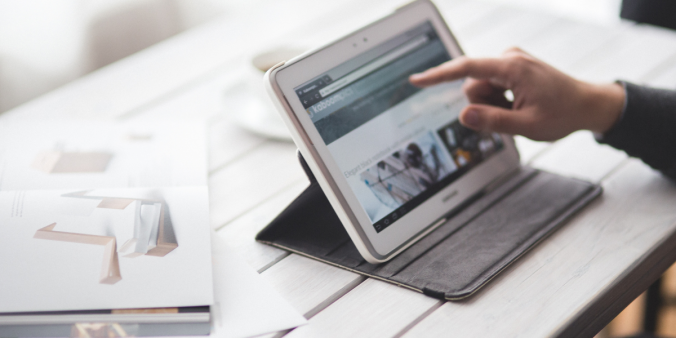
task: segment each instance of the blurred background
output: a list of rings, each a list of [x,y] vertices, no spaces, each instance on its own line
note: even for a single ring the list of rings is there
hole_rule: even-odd
[[[6,111],[81,76],[157,43],[181,32],[218,18],[224,18],[254,7],[259,1],[233,0],[0,0],[0,112]],[[552,13],[562,17],[603,25],[611,25],[619,23],[620,0],[482,0]]]
[[[0,0],[0,111],[3,112],[90,72],[146,48],[181,32],[221,16],[225,16],[239,7],[255,5],[256,1],[230,0]]]
[[[260,0],[0,0],[0,113],[7,111],[69,82],[188,30],[217,20],[221,21],[236,17],[241,13],[253,13]],[[612,27],[624,24],[620,18],[621,0],[479,0],[485,2],[526,9],[599,26]],[[657,331],[660,335],[676,337],[676,288],[676,271],[672,267],[657,290],[661,298],[657,321]],[[645,293],[633,303],[601,333],[599,337],[616,337],[632,335],[642,331],[645,323],[645,305],[648,301]]]

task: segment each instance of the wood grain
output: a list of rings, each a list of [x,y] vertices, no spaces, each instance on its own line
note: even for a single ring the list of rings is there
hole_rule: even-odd
[[[223,168],[236,159],[249,153],[255,148],[264,144],[266,139],[251,133],[233,124],[230,119],[224,117],[209,126],[209,168],[210,172],[215,172]]]
[[[514,138],[520,157],[522,164],[526,164],[530,163],[533,159],[543,152],[549,147],[551,146],[551,142],[544,142],[534,141],[529,139],[518,135],[513,137]]]
[[[285,337],[384,337],[393,336],[406,327],[411,320],[438,304],[440,301],[406,289],[387,283],[372,279],[368,279],[311,319],[309,325],[297,328]]]
[[[624,29],[618,37],[601,46],[596,53],[590,55],[576,65],[576,74],[583,80],[595,82],[608,82],[620,79],[631,81],[638,81],[653,69],[672,57],[676,54],[676,41],[673,37],[673,33],[662,30],[657,30],[642,26],[632,26],[631,29]]]
[[[642,78],[642,81],[652,86],[665,89],[669,89],[673,90],[676,89],[676,59],[672,59],[673,63],[669,65],[665,65],[665,68],[661,69],[657,72],[653,74],[650,74]]]
[[[498,11],[509,19],[500,22],[499,24],[491,25],[492,29],[488,32],[468,41],[464,46],[468,55],[475,57],[495,57],[501,55],[508,47],[517,46],[540,35],[546,35],[553,26],[561,19],[542,13],[529,12],[529,11],[505,8]]]
[[[602,144],[597,143],[590,132],[586,131],[580,131],[574,133],[563,139],[556,142],[552,147],[531,162],[534,167],[567,176],[575,177],[595,182],[599,182],[602,178],[626,159],[627,155],[623,152]]]
[[[237,250],[256,270],[260,271],[265,269],[287,254],[286,251],[267,245],[256,242],[254,238],[258,232],[262,229],[287,206],[307,187],[308,183],[303,181],[293,184],[265,202],[259,205],[237,218],[218,230],[217,235],[221,236],[229,245]]]
[[[295,155],[296,147],[288,143],[274,142],[269,142],[262,146],[257,148],[241,158],[236,162],[211,175],[209,180],[210,192],[210,206],[211,222],[213,227],[220,227],[294,183],[306,179]]]
[[[497,10],[495,5],[484,2],[468,0],[470,1],[442,1],[436,2],[437,7],[444,17],[445,21],[450,27],[456,38],[460,39],[463,36],[467,35],[467,32],[473,30],[472,24],[479,22],[487,15]],[[459,43],[462,47],[463,43]]]
[[[354,273],[320,262],[298,255],[292,254],[263,272],[262,275],[275,286],[280,293],[301,313],[310,318],[363,281],[365,278]]]

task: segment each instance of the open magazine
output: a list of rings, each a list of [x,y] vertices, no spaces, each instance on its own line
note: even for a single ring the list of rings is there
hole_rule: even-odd
[[[207,182],[205,129],[203,124],[182,122],[147,125],[124,123],[66,122],[37,124],[33,122],[13,121],[0,126],[0,258],[0,324],[7,325],[21,316],[23,322],[39,324],[39,316],[55,311],[104,311],[108,315],[140,315],[128,309],[157,309],[146,313],[160,313],[151,322],[162,316],[202,324],[201,328],[186,333],[209,333],[209,305],[213,304],[213,287]]]

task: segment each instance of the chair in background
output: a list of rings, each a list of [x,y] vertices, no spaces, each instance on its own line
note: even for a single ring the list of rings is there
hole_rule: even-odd
[[[676,29],[676,1],[670,0],[623,0],[622,3],[620,17],[626,19],[634,21],[638,23],[645,23],[672,29]]]

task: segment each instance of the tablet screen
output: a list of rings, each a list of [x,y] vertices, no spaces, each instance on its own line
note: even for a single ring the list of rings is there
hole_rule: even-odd
[[[409,76],[450,60],[450,56],[430,23],[425,23],[374,47],[294,89],[316,128],[360,203],[368,215],[376,231],[380,232],[490,156],[505,148],[498,134],[479,134],[460,125],[457,114],[468,103],[461,89],[462,81],[451,82],[424,89],[413,86],[407,81]]]

